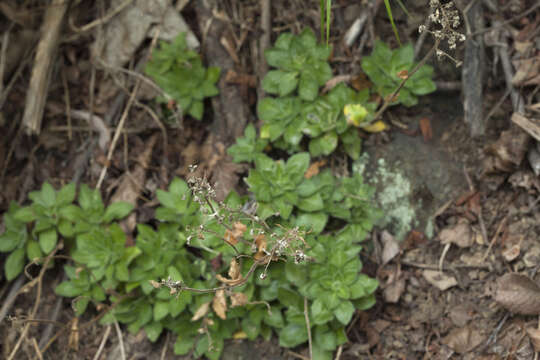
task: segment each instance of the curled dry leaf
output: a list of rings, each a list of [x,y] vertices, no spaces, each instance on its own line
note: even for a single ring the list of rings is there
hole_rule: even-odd
[[[242,277],[239,266],[239,265],[235,258],[231,259],[230,266],[228,274],[231,279],[234,280],[241,279]]]
[[[439,239],[442,244],[447,244],[452,243],[457,245],[462,248],[470,247],[474,242],[473,235],[469,224],[465,223],[459,223],[453,226],[449,227],[442,230],[439,235]]]
[[[535,315],[540,314],[540,286],[528,277],[517,273],[508,273],[497,279],[497,286],[494,300],[512,313],[526,315]]]
[[[226,318],[227,305],[225,295],[225,291],[223,290],[217,290],[213,299],[212,303],[212,307],[217,316],[223,320],[227,319]]]
[[[232,245],[236,245],[238,242],[238,240],[229,229],[226,229],[225,232],[224,238],[225,242],[226,242]]]
[[[381,241],[383,244],[382,259],[382,267],[389,262],[400,252],[399,245],[392,234],[385,230],[381,235]]]
[[[216,279],[221,282],[225,284],[233,286],[241,283],[245,280],[244,279],[240,271],[240,268],[238,263],[234,257],[231,261],[229,269],[228,274],[230,278],[227,278],[219,274],[216,275]]]
[[[191,319],[191,321],[196,321],[202,318],[208,313],[210,302],[205,302],[207,303],[203,303],[197,310]]]
[[[266,240],[264,235],[261,234],[256,236],[255,240],[255,244],[257,248],[257,252],[254,256],[254,260],[259,260],[265,257],[266,256],[266,252],[265,252],[267,244]]]
[[[246,294],[242,293],[235,293],[237,292],[230,294],[231,303],[231,307],[242,306],[246,305],[248,302],[248,298]]]
[[[518,244],[516,244],[502,251],[502,255],[506,262],[511,262],[517,258],[520,254],[520,245]]]
[[[434,270],[424,270],[422,274],[425,279],[431,284],[436,287],[440,290],[443,291],[458,284],[455,278],[450,276],[446,275],[442,272]]]
[[[527,334],[528,334],[535,351],[535,352],[539,352],[540,350],[540,329],[532,328],[527,328]]]
[[[401,278],[394,281],[385,288],[383,292],[383,295],[385,302],[390,303],[397,303],[399,300],[405,288],[406,283],[404,278]]]
[[[225,241],[233,245],[235,245],[239,242],[238,238],[242,237],[244,233],[247,229],[246,225],[240,222],[235,222],[233,225],[232,230],[226,229],[224,239],[225,237]]]
[[[457,353],[462,354],[469,352],[479,345],[484,341],[485,336],[481,334],[481,332],[474,329],[469,326],[463,327],[452,330],[445,338],[441,341],[448,346]]]

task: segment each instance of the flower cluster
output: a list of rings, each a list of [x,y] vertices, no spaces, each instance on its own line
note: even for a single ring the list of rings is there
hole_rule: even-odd
[[[426,25],[422,25],[418,28],[420,33],[427,32],[433,35],[437,41],[441,41],[446,40],[448,44],[449,49],[453,50],[456,49],[457,42],[463,42],[466,40],[466,36],[456,30],[461,24],[460,17],[458,11],[455,7],[453,2],[450,2],[443,4],[438,0],[430,0],[431,13],[429,17],[430,21],[440,26],[440,29],[434,30],[430,30]],[[442,50],[437,48],[436,50],[436,54],[439,59],[445,56],[449,58],[456,63],[457,67],[461,65],[461,62],[459,62]]]

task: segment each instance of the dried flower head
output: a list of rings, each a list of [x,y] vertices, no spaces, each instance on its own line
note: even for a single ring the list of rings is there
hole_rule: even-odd
[[[457,43],[465,41],[466,39],[465,35],[456,30],[461,24],[459,13],[452,1],[443,4],[438,0],[430,0],[431,13],[429,16],[430,21],[437,26],[441,28],[437,29],[430,29],[424,25],[419,26],[419,33],[429,32],[438,42],[446,41],[449,49],[453,50],[457,48]],[[442,50],[437,47],[436,52],[438,59],[445,57],[450,59],[456,63],[456,67],[461,63]]]

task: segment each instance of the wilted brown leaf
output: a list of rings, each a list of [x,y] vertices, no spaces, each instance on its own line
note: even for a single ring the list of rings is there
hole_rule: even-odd
[[[266,249],[267,244],[266,239],[264,235],[261,234],[256,236],[255,240],[255,244],[257,248],[257,252],[254,256],[254,260],[259,260],[265,257],[266,255],[265,251]]]
[[[494,299],[498,303],[511,312],[516,314],[529,315],[536,315],[540,314],[540,286],[528,277],[517,273],[508,273],[497,279],[497,287]]]
[[[227,305],[224,290],[217,290],[213,299],[212,303],[212,307],[214,311],[217,315],[219,317],[223,320],[227,319],[226,318]]]
[[[246,305],[248,302],[248,298],[246,294],[242,293],[235,293],[237,292],[230,294],[231,303],[231,307],[242,306]]]
[[[225,232],[224,238],[225,242],[226,242],[232,245],[236,245],[238,242],[238,240],[229,229],[226,229]]]
[[[225,284],[233,286],[241,283],[245,280],[244,279],[240,271],[240,269],[237,261],[233,258],[231,260],[229,269],[228,274],[230,278],[226,278],[223,276],[219,274],[216,275],[216,279],[221,282]]]
[[[205,302],[207,303],[203,303],[197,310],[191,319],[191,321],[196,321],[200,319],[206,315],[208,313],[210,302]]]
[[[229,277],[233,280],[236,280],[241,278],[242,276],[240,272],[240,270],[238,262],[234,259],[235,258],[231,259],[230,266],[228,273]]]
[[[235,245],[239,242],[238,238],[242,237],[244,233],[247,229],[246,225],[240,222],[235,222],[232,227],[232,230],[226,229],[224,239],[229,243],[233,245]]]

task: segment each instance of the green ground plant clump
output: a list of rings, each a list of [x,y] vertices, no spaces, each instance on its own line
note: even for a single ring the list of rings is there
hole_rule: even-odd
[[[230,193],[222,203],[214,200],[212,187],[203,179],[193,179],[189,182],[175,178],[166,190],[158,190],[156,196],[160,204],[151,223],[137,225],[134,245],[126,246],[127,236],[118,223],[134,209],[131,204],[119,202],[105,207],[99,192],[83,185],[77,190],[74,184],[67,184],[57,191],[46,182],[40,190],[30,194],[30,204],[21,207],[13,203],[4,217],[5,230],[0,236],[0,251],[9,253],[4,268],[5,277],[10,281],[20,274],[27,263],[40,260],[58,250],[60,241],[71,260],[63,267],[69,279],[56,286],[56,294],[72,298],[76,316],[108,304],[108,312],[99,320],[104,324],[116,321],[125,324],[131,333],[144,329],[150,341],[156,341],[165,328],[176,334],[175,353],[219,359],[226,339],[269,338],[275,332],[282,347],[294,347],[308,342],[307,312],[315,359],[331,359],[333,350],[347,341],[345,328],[356,311],[368,309],[375,303],[374,292],[379,282],[362,273],[361,243],[381,215],[372,205],[373,191],[358,173],[353,176],[339,176],[329,169],[314,168],[313,157],[330,156],[340,150],[355,160],[360,154],[359,123],[371,121],[377,104],[369,100],[379,88],[374,75],[374,89],[358,92],[341,83],[323,96],[319,89],[332,75],[328,62],[329,48],[318,44],[309,28],[298,35],[282,34],[266,55],[269,64],[277,69],[268,73],[262,83],[266,91],[277,96],[264,98],[258,103],[258,114],[264,122],[259,135],[252,125],[229,151],[235,161],[254,163],[245,180],[252,197]],[[194,118],[202,117],[202,98],[216,94],[214,87],[220,70],[205,69],[196,53],[185,50],[185,39],[181,35],[173,44],[162,44],[147,67],[147,73]],[[398,63],[390,71],[409,70],[413,65],[407,51],[391,56]],[[343,107],[353,103],[362,115],[352,122],[343,114]],[[274,148],[287,150],[286,160],[270,156]],[[197,71],[186,71],[188,62]],[[189,92],[200,88],[202,93]]]

